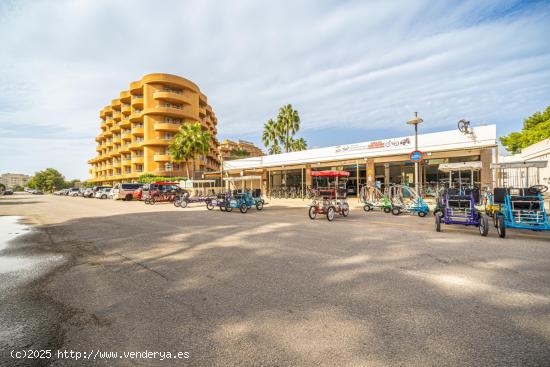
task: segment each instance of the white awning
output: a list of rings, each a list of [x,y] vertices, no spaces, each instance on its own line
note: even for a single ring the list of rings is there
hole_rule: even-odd
[[[481,161],[474,161],[470,162],[464,162],[448,163],[440,164],[438,168],[440,172],[441,171],[444,172],[458,171],[462,171],[481,170],[482,166],[482,165]]]
[[[491,168],[496,169],[522,168],[534,168],[532,167],[541,168],[545,168],[547,167],[548,161],[515,161],[513,162],[509,162],[495,163],[491,164]]]

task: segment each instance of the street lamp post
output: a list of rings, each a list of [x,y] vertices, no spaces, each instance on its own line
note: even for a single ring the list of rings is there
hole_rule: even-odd
[[[415,151],[419,150],[418,149],[418,124],[422,123],[423,119],[419,117],[417,112],[415,112],[415,117],[407,122],[407,124],[412,125],[414,125],[415,137]],[[419,166],[417,161],[414,162],[415,166],[415,189],[418,195],[419,193],[420,195],[419,186]]]
[[[166,164],[165,162],[165,169],[169,171],[170,177],[170,182],[172,179],[172,171],[173,167],[172,164],[167,162]]]
[[[220,188],[222,192],[224,191],[223,180],[223,155],[220,153],[218,156],[220,160]]]

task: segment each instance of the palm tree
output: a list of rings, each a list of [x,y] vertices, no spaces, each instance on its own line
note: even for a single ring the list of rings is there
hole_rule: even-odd
[[[280,132],[278,124],[272,119],[269,119],[264,125],[264,130],[262,136],[262,140],[266,148],[268,148],[270,154],[279,154],[281,151],[279,144]]]
[[[293,109],[291,104],[287,104],[280,108],[278,117],[277,118],[277,129],[280,133],[280,137],[282,141],[285,152],[291,151],[291,144],[292,136],[299,130],[300,126],[300,120],[299,116],[298,111]]]
[[[290,149],[291,147],[291,151],[298,151],[307,150],[307,142],[302,138],[300,138],[295,140],[293,139],[292,138]]]
[[[241,148],[238,148],[231,150],[231,154],[230,157],[231,159],[246,158],[249,156],[249,152],[246,150]]]
[[[177,163],[185,162],[186,164],[187,175],[188,179],[191,177],[189,170],[189,161],[196,158],[195,157],[199,154],[203,155],[208,151],[211,139],[211,135],[207,131],[203,131],[200,123],[187,122],[182,125],[180,130],[176,135],[174,140],[170,144],[168,148],[170,154],[173,161]]]

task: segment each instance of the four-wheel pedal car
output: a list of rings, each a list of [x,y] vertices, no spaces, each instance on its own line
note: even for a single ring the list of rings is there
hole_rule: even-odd
[[[442,224],[449,225],[454,225],[473,226],[478,227],[481,236],[487,236],[489,228],[487,216],[477,209],[475,205],[476,204],[473,191],[466,195],[462,194],[456,194],[450,189],[446,189],[443,198],[443,205],[435,216],[435,228],[437,232],[441,232]]]
[[[314,171],[311,175],[315,178],[317,190],[315,190],[316,194],[311,203],[308,210],[309,219],[315,219],[318,214],[325,215],[328,221],[333,221],[336,214],[346,217],[349,215],[349,205],[346,200],[347,194],[346,185],[349,174],[347,171]]]

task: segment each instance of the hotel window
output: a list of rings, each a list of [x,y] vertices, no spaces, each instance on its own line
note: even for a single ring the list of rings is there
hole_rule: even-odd
[[[165,133],[164,134],[163,139],[165,140],[169,140],[173,139],[175,135],[173,134],[175,133],[167,132]]]
[[[143,165],[139,164],[136,164],[135,167],[135,171],[138,172],[142,172],[143,170]]]

